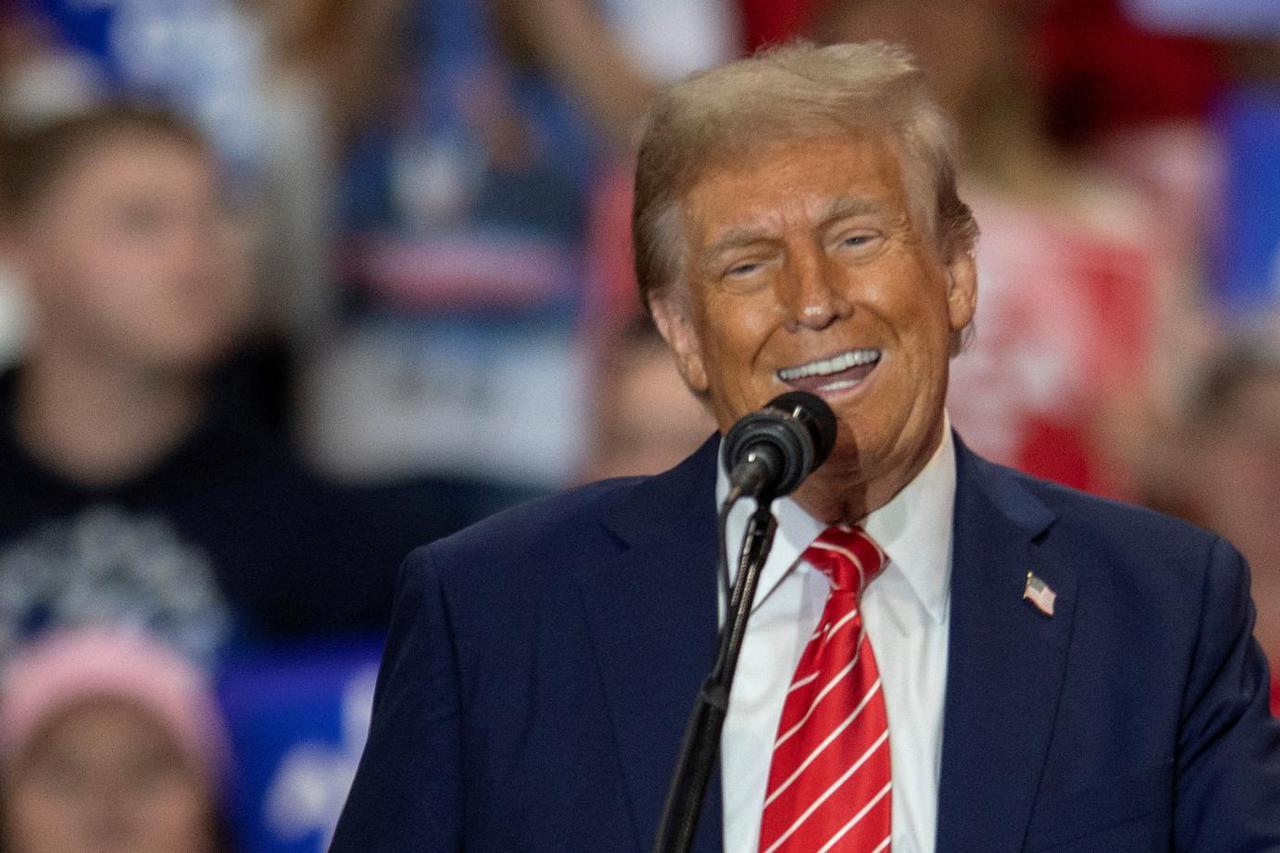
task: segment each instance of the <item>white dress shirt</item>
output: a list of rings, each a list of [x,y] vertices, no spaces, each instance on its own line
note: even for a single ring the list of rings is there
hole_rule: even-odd
[[[897,853],[930,853],[934,850],[948,638],[952,524],[956,477],[954,448],[948,425],[941,444],[923,470],[886,505],[870,514],[861,524],[889,556],[887,567],[863,592],[861,610],[879,670],[888,716],[892,774],[892,849]],[[825,527],[788,498],[772,506],[779,523],[772,550],[761,575],[733,685],[721,742],[724,848],[729,853],[746,853],[757,850],[762,808],[777,727],[787,689],[806,641],[819,622],[829,588],[828,577],[799,557]],[[729,516],[727,539],[731,575],[753,501],[743,500]],[[722,464],[717,479],[717,501],[729,492]]]

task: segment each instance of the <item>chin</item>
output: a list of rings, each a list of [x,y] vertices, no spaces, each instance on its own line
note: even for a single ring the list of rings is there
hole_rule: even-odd
[[[836,444],[827,460],[819,470],[825,476],[837,476],[843,479],[858,481],[862,480],[867,468],[867,450],[851,442],[844,442],[838,438]]]

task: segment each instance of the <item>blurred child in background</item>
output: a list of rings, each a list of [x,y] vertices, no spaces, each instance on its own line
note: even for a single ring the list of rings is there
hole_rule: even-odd
[[[226,735],[204,675],[176,653],[138,634],[98,629],[50,635],[16,654],[6,669],[0,695],[0,779],[3,849],[17,853],[210,853],[230,849],[219,802],[225,774]]]
[[[678,373],[670,353],[648,316],[640,316],[605,344],[600,381],[596,385],[593,450],[582,478],[583,482],[610,477],[657,474],[676,465],[716,431],[716,425],[706,407],[690,393]]]

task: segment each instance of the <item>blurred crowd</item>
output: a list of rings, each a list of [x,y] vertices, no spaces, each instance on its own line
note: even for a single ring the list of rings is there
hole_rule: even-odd
[[[1280,654],[1280,348],[1280,9],[1266,0],[1202,0],[301,0],[0,0],[0,670],[0,847],[23,850],[321,850],[342,801],[367,724],[369,681],[400,560],[412,549],[515,503],[583,480],[662,471],[706,440],[714,424],[685,388],[636,297],[629,252],[630,143],[651,92],[681,75],[787,40],[904,42],[919,58],[937,98],[958,123],[964,149],[963,193],[981,225],[977,333],[954,363],[949,415],[969,445],[992,458],[1074,486],[1180,515],[1232,539],[1252,564],[1260,643],[1280,661]]]

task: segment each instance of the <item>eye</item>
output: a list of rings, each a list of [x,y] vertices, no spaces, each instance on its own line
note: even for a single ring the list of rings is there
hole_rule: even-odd
[[[872,231],[856,231],[842,236],[838,239],[836,244],[838,248],[858,250],[866,247],[874,243],[878,239],[879,233]]]
[[[725,278],[743,278],[748,277],[756,273],[763,267],[762,263],[754,261],[735,263],[727,268],[724,273]]]

